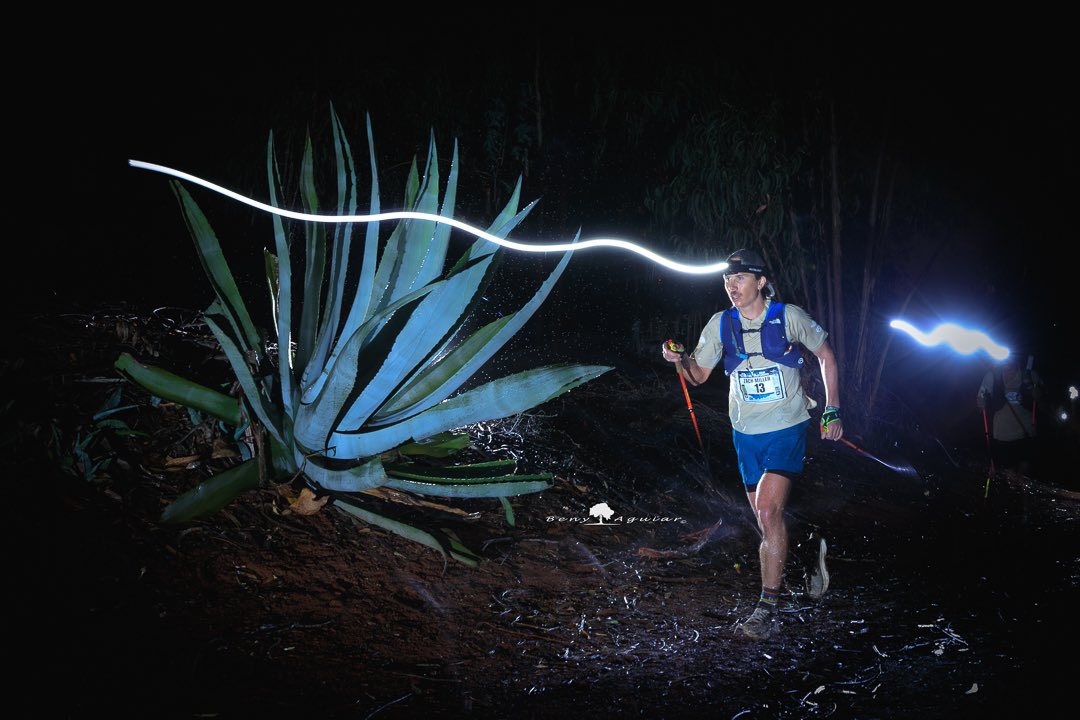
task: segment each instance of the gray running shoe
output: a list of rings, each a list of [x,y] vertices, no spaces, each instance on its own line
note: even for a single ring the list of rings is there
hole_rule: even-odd
[[[734,631],[736,635],[759,640],[768,638],[778,629],[779,625],[776,611],[770,610],[759,605],[747,619],[736,624]]]
[[[827,543],[824,537],[818,536],[817,541],[818,545],[816,561],[809,571],[806,576],[806,590],[809,597],[814,601],[818,601],[824,596],[828,589],[830,579],[826,564]]]

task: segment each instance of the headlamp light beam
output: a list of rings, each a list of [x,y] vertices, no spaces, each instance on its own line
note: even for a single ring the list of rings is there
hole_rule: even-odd
[[[327,223],[367,223],[387,220],[414,219],[432,221],[447,224],[480,238],[514,250],[529,252],[560,252],[575,251],[596,247],[614,247],[636,253],[657,264],[678,272],[690,274],[712,274],[722,272],[729,267],[727,262],[698,265],[687,264],[671,260],[629,241],[615,238],[594,238],[572,243],[532,244],[518,242],[498,237],[453,218],[433,214],[410,211],[389,212],[367,215],[318,215],[282,209],[250,198],[190,174],[161,165],[129,159],[129,166],[166,174],[201,186],[262,211],[301,221]]]

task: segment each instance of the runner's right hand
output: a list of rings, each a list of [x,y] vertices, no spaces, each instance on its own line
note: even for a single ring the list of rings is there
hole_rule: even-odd
[[[671,339],[670,339],[662,343],[662,355],[665,360],[669,362],[679,362],[684,351],[684,347],[680,344]]]

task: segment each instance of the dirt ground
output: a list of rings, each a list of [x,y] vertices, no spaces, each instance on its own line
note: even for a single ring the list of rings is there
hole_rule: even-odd
[[[26,319],[3,357],[7,557],[9,691],[12,718],[90,717],[566,718],[575,717],[865,718],[1038,716],[1072,700],[1080,577],[1077,543],[1080,494],[1006,472],[993,477],[987,498],[985,458],[943,451],[932,441],[890,448],[918,468],[920,479],[907,478],[840,446],[811,440],[807,470],[793,493],[789,513],[793,544],[779,636],[762,643],[737,639],[730,628],[751,610],[759,589],[756,531],[733,466],[723,382],[693,391],[708,453],[699,450],[677,380],[663,368],[632,361],[523,417],[473,428],[477,457],[517,457],[521,466],[555,473],[551,490],[512,500],[517,525],[510,527],[497,500],[449,501],[418,510],[429,523],[452,531],[484,560],[472,568],[327,507],[310,517],[294,513],[280,488],[250,493],[210,520],[175,528],[157,523],[161,510],[177,495],[236,460],[233,445],[211,424],[118,380],[111,363],[122,348],[146,360],[187,364],[211,375],[225,368],[190,317],[141,315],[116,308]],[[118,386],[130,408],[113,415],[142,436],[101,428],[84,446],[88,459],[112,459],[89,480],[61,468],[94,427],[92,415]],[[809,560],[805,538],[816,529],[828,538],[831,589],[819,604],[806,598],[799,566]],[[588,510],[602,501],[614,512],[601,526]],[[700,548],[687,534],[721,523]]]

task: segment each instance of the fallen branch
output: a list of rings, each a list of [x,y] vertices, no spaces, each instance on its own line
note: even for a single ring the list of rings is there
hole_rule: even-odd
[[[640,547],[636,553],[640,556],[654,559],[673,558],[683,558],[698,553],[709,541],[713,535],[723,523],[722,519],[712,526],[684,536],[680,539],[700,538],[693,545],[688,548],[680,550],[661,550],[645,547]]]

